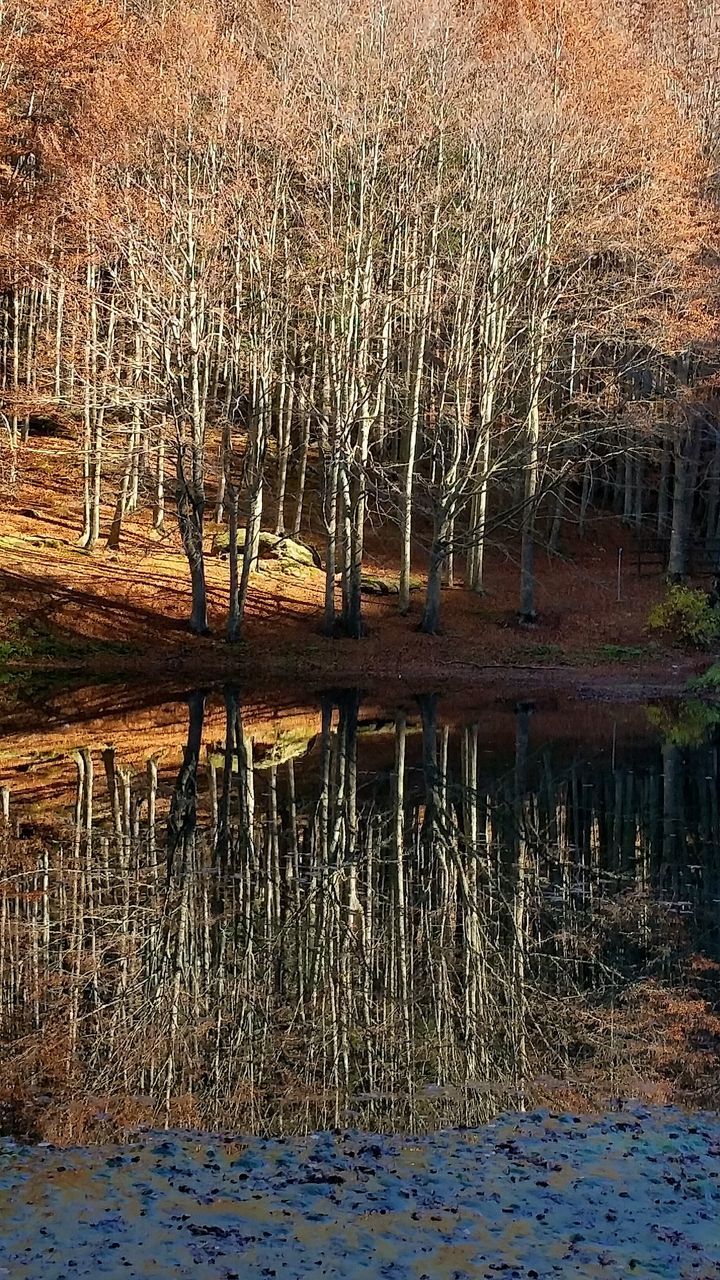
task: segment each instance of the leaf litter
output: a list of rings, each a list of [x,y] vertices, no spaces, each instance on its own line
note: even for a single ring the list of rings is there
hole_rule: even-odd
[[[210,1280],[335,1277],[352,1280],[548,1280],[580,1276],[585,1280],[720,1280],[720,1116],[635,1106],[598,1117],[551,1113],[505,1114],[484,1128],[448,1130],[420,1137],[337,1132],[274,1140],[173,1131],[145,1133],[123,1146],[65,1149],[0,1142],[0,1276],[60,1280],[82,1277],[206,1277]]]

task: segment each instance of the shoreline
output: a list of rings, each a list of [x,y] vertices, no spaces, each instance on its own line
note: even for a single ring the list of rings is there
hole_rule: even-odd
[[[375,1259],[384,1273],[435,1275],[601,1275],[620,1280],[640,1267],[640,1274],[717,1275],[720,1249],[712,1224],[716,1199],[718,1116],[666,1108],[636,1106],[602,1115],[504,1112],[486,1125],[407,1136],[342,1129],[277,1140],[156,1129],[139,1142],[113,1147],[57,1149],[4,1146],[6,1171],[0,1191],[7,1226],[0,1233],[0,1258],[16,1275],[60,1277],[71,1260],[75,1276],[159,1274],[152,1257],[163,1257],[162,1274],[256,1277],[283,1273],[291,1280],[317,1275],[359,1277]],[[621,1189],[632,1165],[632,1195]]]
[[[22,680],[115,681],[198,687],[232,682],[249,690],[361,687],[412,692],[467,689],[472,697],[556,694],[578,700],[629,701],[683,697],[688,679],[710,666],[711,654],[691,654],[658,637],[648,620],[664,589],[663,579],[632,574],[629,560],[620,600],[617,588],[618,554],[629,550],[627,529],[615,518],[599,517],[583,536],[569,539],[562,555],[538,555],[536,566],[538,620],[533,625],[520,625],[517,612],[517,557],[490,546],[486,560],[487,591],[481,595],[457,584],[443,589],[441,633],[429,636],[418,631],[421,601],[414,595],[409,614],[401,616],[396,595],[363,596],[364,636],[360,639],[323,635],[324,574],[310,566],[299,576],[287,574],[279,562],[268,560],[251,576],[242,641],[230,647],[224,639],[228,604],[228,565],[216,555],[205,558],[211,636],[193,636],[189,629],[190,583],[177,529],[160,538],[147,525],[147,512],[129,519],[120,551],[101,546],[90,553],[78,553],[77,530],[81,515],[74,495],[66,502],[48,501],[46,455],[31,441],[26,454],[22,491],[4,515],[0,540],[0,576],[3,596],[0,623],[0,681],[10,688]],[[365,545],[367,574],[396,582],[399,567],[381,529]],[[422,578],[427,568],[421,548],[413,568]]]
[[[711,664],[711,655],[668,654],[672,664],[588,663],[482,663],[472,659],[394,655],[389,662],[375,652],[363,652],[363,641],[323,641],[328,647],[326,654],[304,653],[299,649],[259,652],[249,643],[224,652],[219,641],[201,640],[157,655],[146,649],[123,654],[93,651],[70,658],[40,657],[9,661],[0,665],[0,678],[7,689],[24,678],[112,683],[140,684],[152,679],[158,681],[158,689],[188,685],[199,689],[234,683],[241,687],[251,684],[254,692],[267,692],[270,686],[286,692],[301,683],[305,693],[331,688],[367,688],[372,691],[419,691],[468,690],[478,694],[504,692],[511,698],[514,689],[560,695],[578,700],[629,701],[683,698],[689,694],[688,681]],[[349,655],[347,645],[356,651]]]

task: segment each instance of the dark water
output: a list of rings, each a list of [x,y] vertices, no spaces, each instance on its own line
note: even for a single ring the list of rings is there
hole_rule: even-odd
[[[234,690],[134,712],[128,695],[122,718],[64,711],[22,727],[16,714],[0,759],[11,802],[0,846],[0,1129],[6,1133],[76,1143],[124,1137],[144,1125],[294,1134],[332,1126],[397,1130],[481,1123],[505,1108],[606,1108],[628,1098],[716,1106],[720,1076],[720,822],[717,730],[705,709],[600,710],[589,706],[446,706],[427,694],[395,710],[352,691],[325,695],[295,708],[249,707]]]

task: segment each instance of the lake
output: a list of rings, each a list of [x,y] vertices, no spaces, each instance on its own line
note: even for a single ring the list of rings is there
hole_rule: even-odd
[[[717,734],[707,708],[629,707],[567,702],[508,703],[422,694],[397,706],[356,689],[252,700],[234,688],[166,695],[106,685],[94,690],[57,690],[7,709],[0,767],[6,813],[0,837],[0,1032],[3,1044],[0,1114],[4,1134],[63,1143],[121,1141],[144,1127],[228,1128],[263,1135],[299,1134],[340,1126],[387,1131],[481,1124],[505,1109],[603,1109],[629,1098],[709,1107],[718,1096],[720,917],[720,824]]]

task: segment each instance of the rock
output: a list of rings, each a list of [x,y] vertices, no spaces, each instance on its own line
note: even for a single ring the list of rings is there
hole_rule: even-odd
[[[399,595],[399,584],[393,581],[387,581],[381,578],[362,575],[361,580],[361,594],[378,596]]]
[[[67,544],[62,540],[55,537],[43,535],[29,535],[22,540],[31,546],[42,547],[55,550],[65,548]]]
[[[264,559],[275,559],[299,565],[321,568],[320,556],[315,548],[287,536],[283,536],[267,531],[261,531],[259,537],[259,558]],[[228,529],[221,529],[214,534],[211,547],[212,554],[226,557],[229,553],[230,540]],[[238,529],[237,542],[238,552],[243,553],[245,544],[245,528]]]
[[[283,537],[277,543],[277,553],[279,558],[299,564],[321,568],[320,556],[315,548],[288,537]]]
[[[211,554],[220,556],[228,555],[230,542],[229,533],[227,529],[221,529],[213,535],[211,546]],[[238,550],[242,550],[244,546],[245,530],[239,531],[237,540]]]
[[[261,531],[259,537],[259,554],[261,558],[274,558],[277,553],[277,546],[281,540],[278,535],[265,531]],[[229,530],[221,529],[214,534],[211,547],[212,554],[228,556],[230,544]],[[244,552],[245,542],[245,528],[239,528],[237,536],[237,548],[240,553]]]

